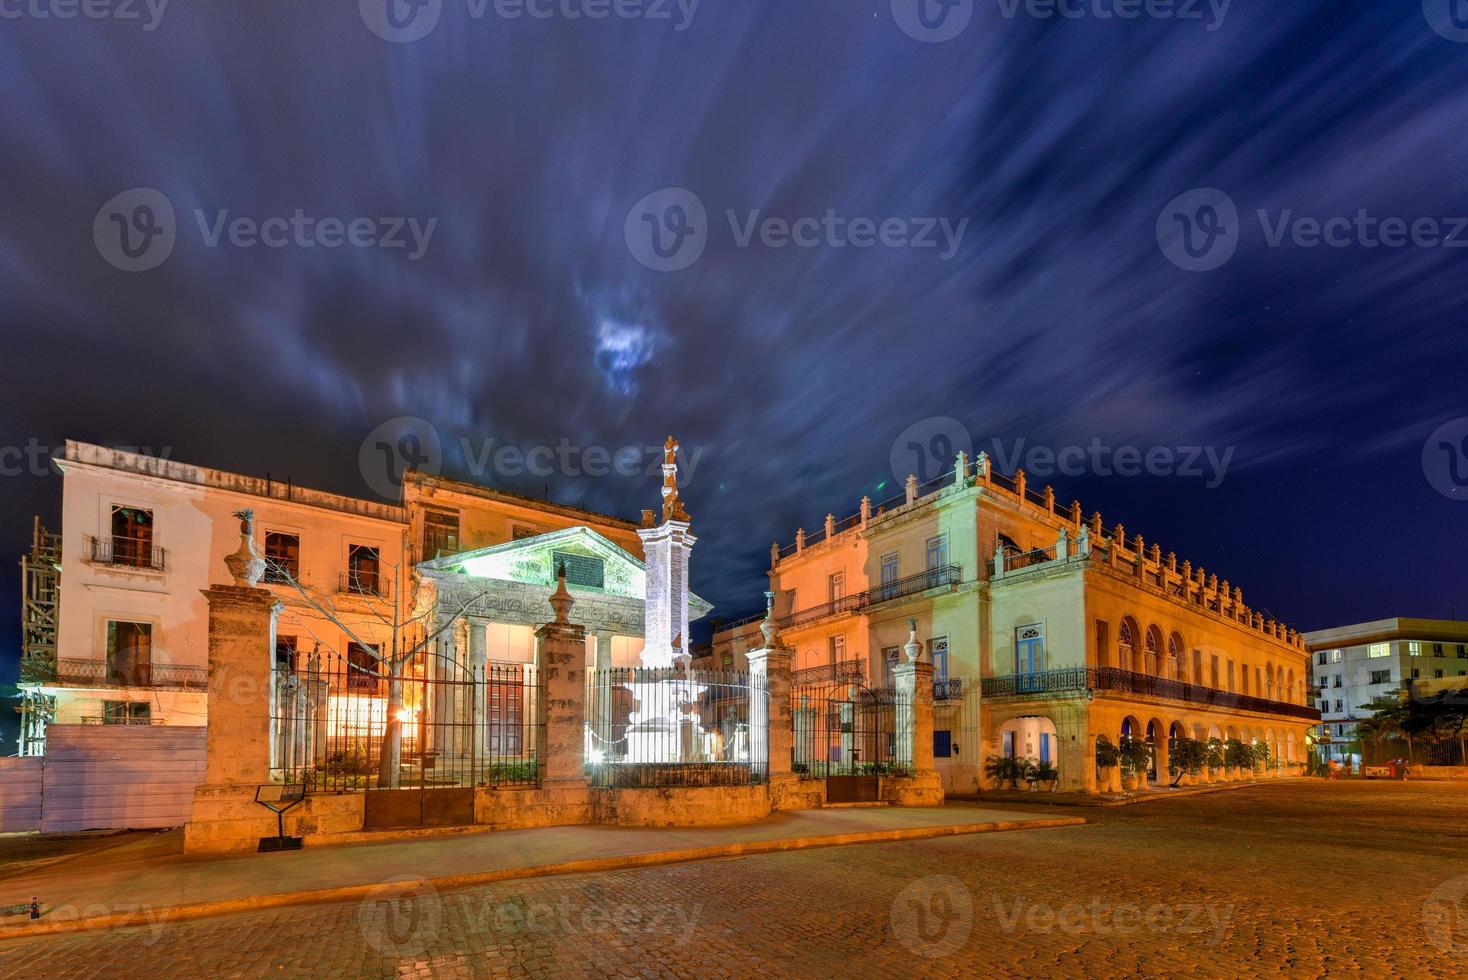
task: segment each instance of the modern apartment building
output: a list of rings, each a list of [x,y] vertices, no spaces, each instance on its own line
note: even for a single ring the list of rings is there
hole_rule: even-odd
[[[1321,713],[1321,723],[1315,734],[1323,758],[1354,765],[1361,764],[1359,746],[1353,746],[1358,722],[1374,713],[1364,706],[1381,697],[1403,695],[1414,681],[1426,688],[1434,681],[1451,684],[1453,678],[1468,678],[1468,621],[1392,618],[1320,630],[1303,634],[1311,660],[1311,694]]]

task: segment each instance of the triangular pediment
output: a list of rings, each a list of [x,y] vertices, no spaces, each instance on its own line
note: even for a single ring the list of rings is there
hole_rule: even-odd
[[[423,562],[418,567],[421,571],[530,585],[555,585],[557,563],[563,560],[582,576],[579,583],[576,575],[568,573],[572,592],[590,589],[609,595],[641,600],[645,598],[646,569],[643,562],[607,538],[586,526],[577,526]],[[599,589],[584,583],[593,566],[587,565],[576,567],[578,557],[600,563],[602,584]],[[706,615],[712,605],[690,593],[690,617],[696,618]]]

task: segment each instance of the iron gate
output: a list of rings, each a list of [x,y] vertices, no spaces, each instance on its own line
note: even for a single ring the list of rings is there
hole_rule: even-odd
[[[901,759],[898,728],[899,708],[907,699],[893,687],[873,688],[866,685],[862,661],[850,661],[801,671],[792,674],[792,708],[794,732],[793,770],[803,779],[826,779],[826,799],[831,803],[879,801],[881,777],[908,774],[911,762]]]
[[[272,674],[272,775],[282,782],[302,784],[308,793],[363,792],[365,829],[473,824],[474,787],[482,785],[535,785],[538,781],[538,758],[544,732],[537,718],[540,689],[533,664],[494,662],[468,667],[437,651],[422,652],[393,677],[383,664],[357,649],[345,653],[280,658]]]

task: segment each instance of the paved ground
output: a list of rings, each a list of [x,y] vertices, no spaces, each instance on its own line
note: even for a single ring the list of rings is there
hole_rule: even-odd
[[[1468,973],[1468,784],[1321,782],[1261,786],[1134,807],[1085,810],[1085,827],[805,851],[495,885],[438,894],[408,881],[363,902],[297,907],[182,923],[0,943],[0,974],[19,976],[629,976],[1105,976],[1462,976]]]

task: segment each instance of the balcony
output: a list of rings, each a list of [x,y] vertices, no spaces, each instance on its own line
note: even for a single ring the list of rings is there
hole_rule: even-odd
[[[964,677],[952,677],[950,678],[941,678],[933,680],[933,699],[937,701],[960,700],[964,697]]]
[[[777,622],[782,628],[797,627],[840,614],[863,612],[875,606],[925,592],[932,589],[955,586],[962,583],[962,571],[959,565],[947,565],[927,570],[923,572],[887,583],[863,592],[838,598],[814,607],[810,607],[779,618]]]
[[[980,682],[983,697],[1026,697],[1036,695],[1062,695],[1095,692],[1132,694],[1232,710],[1248,711],[1289,716],[1318,722],[1321,714],[1316,708],[1239,694],[1118,668],[1076,667],[1025,674],[1014,674],[985,678]]]
[[[843,683],[863,684],[865,680],[865,662],[858,659],[853,659],[792,671],[791,676],[791,684],[794,688]]]
[[[345,594],[367,597],[382,598],[387,596],[387,584],[376,570],[355,569],[342,572],[339,579],[338,592]]]
[[[166,566],[166,549],[153,546],[150,538],[141,538],[114,536],[102,537],[86,536],[88,561],[94,564],[142,570],[164,571]]]
[[[206,667],[163,663],[139,663],[127,665],[110,665],[107,660],[72,658],[57,658],[52,664],[28,657],[22,664],[22,678],[30,682],[87,687],[133,687],[203,691],[207,688],[208,672]]]

